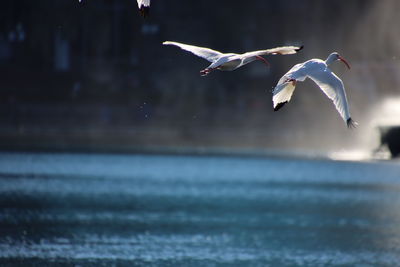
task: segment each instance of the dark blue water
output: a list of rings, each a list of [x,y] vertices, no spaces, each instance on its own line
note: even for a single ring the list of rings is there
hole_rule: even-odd
[[[0,155],[0,265],[45,266],[51,265],[102,266],[349,266],[400,266],[400,164],[393,162],[362,163],[314,160],[259,158],[132,155],[34,154],[4,153]]]

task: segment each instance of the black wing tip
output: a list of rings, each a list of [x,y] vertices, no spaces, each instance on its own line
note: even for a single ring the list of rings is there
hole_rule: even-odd
[[[346,123],[348,128],[351,129],[353,129],[357,127],[358,123],[351,118],[350,118],[348,119],[347,119]]]
[[[297,49],[294,50],[297,52],[301,51],[304,47],[304,45],[302,45]]]
[[[141,8],[140,6],[139,11],[142,17],[147,17],[149,15],[150,11],[150,7],[148,6],[141,5]]]
[[[287,103],[289,102],[287,101],[279,103],[278,103],[276,107],[274,107],[274,111],[278,111],[280,109]]]

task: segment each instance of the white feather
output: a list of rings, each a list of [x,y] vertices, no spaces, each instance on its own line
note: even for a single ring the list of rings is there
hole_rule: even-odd
[[[139,9],[143,6],[144,7],[149,7],[150,5],[150,0],[137,0],[138,5]]]
[[[290,80],[300,81],[304,81],[307,77],[305,73],[305,65],[304,63],[302,64],[298,64],[293,67],[280,79],[276,87],[274,88],[273,93],[273,107],[276,108],[276,106],[280,103],[282,103],[289,102],[295,89],[295,84]]]
[[[259,56],[266,55],[288,55],[297,53],[298,51],[302,49],[302,47],[292,46],[286,46],[282,47],[278,47],[270,49],[265,50],[261,50],[250,52],[249,52],[242,54],[242,56],[247,57]]]
[[[326,70],[318,73],[318,75],[311,75],[309,76],[320,88],[328,97],[328,98],[332,100],[337,110],[345,122],[350,119],[350,115],[347,98],[343,83],[330,69],[326,68]]]
[[[214,62],[223,55],[221,52],[217,51],[207,48],[184,44],[176,42],[168,41],[163,42],[164,45],[173,45],[179,47],[184,50],[192,53],[197,56],[201,57],[209,61],[210,62]]]

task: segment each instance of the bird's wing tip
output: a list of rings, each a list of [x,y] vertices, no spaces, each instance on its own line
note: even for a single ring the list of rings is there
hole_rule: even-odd
[[[294,50],[297,52],[301,51],[304,47],[304,45],[302,45],[298,48]]]
[[[283,101],[285,102],[281,102],[277,104],[274,108],[274,111],[278,111],[280,109],[287,103],[289,102],[287,101]]]
[[[349,129],[353,129],[357,127],[358,125],[358,123],[351,118],[349,118],[346,122],[347,126]]]
[[[161,44],[166,45],[176,45],[176,43],[171,41],[165,41]]]

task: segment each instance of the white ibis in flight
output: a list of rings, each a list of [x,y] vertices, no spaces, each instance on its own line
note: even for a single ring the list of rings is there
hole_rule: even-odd
[[[150,4],[150,0],[137,0],[139,10],[142,16],[145,17],[149,14]]]
[[[303,46],[299,47],[295,46],[286,46],[280,47],[264,50],[260,50],[241,54],[231,53],[223,53],[207,48],[174,42],[169,41],[165,41],[162,45],[173,45],[179,47],[184,50],[192,53],[197,56],[201,57],[207,60],[212,63],[208,67],[200,71],[200,75],[204,76],[208,74],[212,71],[216,69],[223,71],[231,71],[236,69],[256,60],[259,60],[263,62],[267,65],[269,65],[268,61],[261,55],[285,55],[294,54],[301,50]]]
[[[329,65],[338,60],[342,61],[350,70],[350,66],[347,61],[336,52],[332,52],[325,61],[320,59],[312,59],[294,66],[280,79],[273,91],[273,106],[275,111],[279,110],[283,105],[290,101],[296,85],[297,81],[303,81],[307,78],[309,78],[315,82],[320,88],[333,102],[337,110],[346,123],[349,128],[354,128],[358,124],[351,118],[348,103],[344,86],[342,80],[329,69]]]

